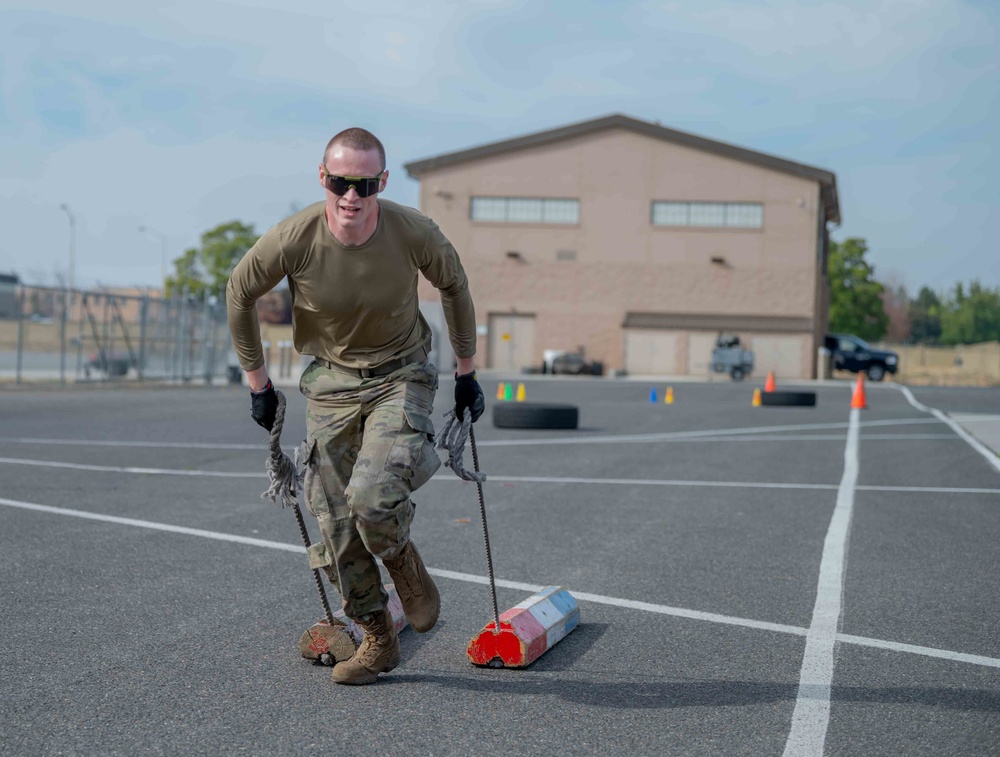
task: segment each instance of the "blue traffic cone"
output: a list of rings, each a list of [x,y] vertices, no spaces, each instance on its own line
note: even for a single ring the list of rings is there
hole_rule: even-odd
[[[658,402],[656,389],[653,387],[650,391],[650,397],[649,399],[650,403],[656,404]]]

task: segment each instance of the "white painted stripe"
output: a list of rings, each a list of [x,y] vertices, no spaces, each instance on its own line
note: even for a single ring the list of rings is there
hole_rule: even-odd
[[[940,420],[945,423],[974,449],[981,454],[996,471],[1000,474],[1000,457],[995,453],[984,445],[977,439],[970,435],[968,432],[939,410],[935,409],[931,413]]]
[[[754,488],[800,490],[837,490],[839,485],[777,482],[752,482],[626,479],[558,477],[506,476],[490,474],[489,480],[495,482],[553,484],[581,484],[585,485],[703,487],[750,489]],[[0,457],[0,464],[22,465],[87,471],[149,475],[167,475],[191,477],[210,477],[256,479],[266,478],[266,473],[210,471],[108,466],[29,459]],[[952,494],[1000,494],[1000,489],[961,487],[922,487],[859,485],[858,490],[890,492]],[[466,483],[449,472],[445,471],[433,476],[431,482]]]
[[[301,554],[306,554],[303,546],[140,520],[0,498],[0,505],[27,510],[144,528]],[[570,593],[576,600],[681,618],[799,636],[805,636],[808,630],[803,627],[772,623],[600,595],[574,591]],[[838,635],[838,641],[854,644],[993,667],[1000,667],[1000,659],[941,650],[855,636]],[[437,577],[481,585],[489,585],[489,577],[442,569],[428,568],[428,572]],[[551,587],[497,578],[494,582],[498,587],[535,593]]]
[[[637,443],[720,437],[744,436],[748,434],[833,429],[847,429],[848,424],[841,422],[812,424],[782,425],[629,435],[580,436],[538,439],[498,440],[477,440],[478,446],[492,446],[496,447],[565,444],[614,443]],[[266,450],[266,444],[246,444],[116,440],[23,437],[0,437],[0,444],[58,445],[62,446],[131,447],[177,449]],[[862,428],[935,423],[930,419],[893,419],[862,422]]]
[[[917,401],[909,388],[905,386],[896,384],[895,386],[904,394],[904,396],[913,407],[922,412],[930,413],[932,411],[928,407]]]
[[[840,422],[828,423],[768,426],[632,435],[577,436],[555,437],[539,439],[477,440],[477,446],[539,446],[581,444],[625,443],[652,443],[677,439],[722,436],[731,436],[783,431],[801,431],[848,428],[849,424]],[[916,425],[934,423],[931,419],[917,418],[869,421],[861,425],[865,428],[883,426]]]
[[[149,521],[44,505],[0,498],[0,505],[48,513],[123,525],[205,538],[291,552],[305,553],[305,547],[290,544],[197,529]]]
[[[840,617],[848,538],[854,503],[854,493],[859,471],[859,434],[860,410],[851,409],[848,436],[844,454],[844,470],[833,514],[823,547],[816,598],[811,624],[807,634],[796,702],[790,731],[784,751],[784,757],[822,757],[829,721],[830,697],[834,666],[834,652]]]
[[[968,654],[933,648],[868,638],[844,634],[838,634],[837,639],[840,642],[892,651],[900,652],[989,667],[1000,668],[1000,659]]]
[[[917,401],[911,391],[905,386],[897,385],[910,404],[918,410],[932,414],[939,420],[947,425],[960,437],[987,460],[996,471],[1000,473],[1000,456],[995,453],[972,436],[962,427],[938,409],[928,407]]]
[[[16,437],[0,437],[0,443],[40,445],[110,447],[130,447],[145,448],[186,449],[241,450],[257,450],[266,449],[266,444],[240,444],[154,441],[83,440],[75,439]]]
[[[136,474],[206,477],[239,478],[266,478],[267,474],[258,472],[254,473],[194,470],[165,469],[155,468],[108,466],[26,459],[0,457],[0,464],[14,464],[31,466],[48,467],[97,472],[106,472]]]

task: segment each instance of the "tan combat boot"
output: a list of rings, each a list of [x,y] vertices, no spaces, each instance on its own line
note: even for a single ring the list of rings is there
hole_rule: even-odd
[[[391,616],[385,610],[371,615],[369,619],[358,624],[365,630],[363,639],[355,654],[348,660],[339,663],[332,669],[332,677],[335,683],[355,685],[374,683],[379,673],[388,672],[397,667],[400,661],[400,649],[398,639]]]
[[[407,619],[415,631],[422,633],[429,631],[437,622],[440,608],[440,595],[435,584],[426,569],[413,543],[409,541],[397,557],[383,560],[399,596]]]

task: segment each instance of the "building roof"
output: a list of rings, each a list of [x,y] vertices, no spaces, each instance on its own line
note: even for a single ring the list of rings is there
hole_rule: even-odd
[[[519,150],[541,147],[564,140],[616,128],[623,129],[665,141],[815,181],[820,183],[827,221],[840,224],[840,213],[835,174],[830,171],[665,127],[620,114],[614,114],[557,128],[440,155],[404,164],[407,173],[414,179],[437,169]]]
[[[730,333],[752,332],[763,333],[811,333],[813,329],[813,320],[807,317],[750,315],[642,312],[627,312],[623,324],[623,328],[666,330],[691,330],[722,331]]]

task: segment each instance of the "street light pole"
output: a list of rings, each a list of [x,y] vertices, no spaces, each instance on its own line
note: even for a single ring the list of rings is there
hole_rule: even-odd
[[[161,232],[144,225],[139,227],[139,232],[148,234],[159,238],[161,242],[161,285],[163,288],[163,295],[165,296],[166,269],[167,249],[167,236]]]
[[[72,303],[71,299],[74,286],[74,272],[75,264],[74,260],[75,252],[75,217],[67,203],[62,203],[60,207],[67,215],[69,219],[70,229],[70,238],[68,262],[66,296],[66,311],[68,315]]]

